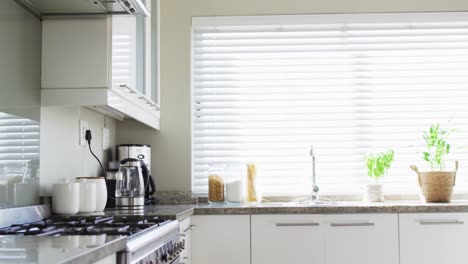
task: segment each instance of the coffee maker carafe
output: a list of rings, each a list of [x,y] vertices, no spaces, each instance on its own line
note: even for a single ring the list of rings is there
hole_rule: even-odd
[[[122,161],[126,159],[135,159],[141,161],[146,165],[149,176],[148,178],[144,177],[143,178],[145,185],[145,205],[154,204],[154,198],[150,197],[155,193],[156,188],[153,179],[151,175],[151,145],[133,144],[122,144],[117,146],[116,151],[117,156],[117,160]]]
[[[145,190],[147,186],[144,185],[149,182],[149,174],[148,169],[145,163],[140,160],[131,158],[128,158],[121,161],[120,171],[117,175],[115,182],[115,204],[117,209],[134,210],[143,210],[143,206],[145,205]]]

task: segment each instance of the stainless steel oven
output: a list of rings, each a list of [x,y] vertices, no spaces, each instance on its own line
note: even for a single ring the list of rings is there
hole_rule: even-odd
[[[158,227],[152,227],[139,234],[129,237],[126,248],[124,251],[118,253],[117,263],[122,264],[146,264],[150,263],[157,264],[180,264],[179,254],[183,249],[184,245],[179,240],[179,222],[175,220]]]

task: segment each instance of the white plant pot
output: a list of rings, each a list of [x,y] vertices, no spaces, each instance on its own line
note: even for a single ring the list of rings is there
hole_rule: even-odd
[[[383,190],[383,184],[377,183],[367,184],[367,197],[368,201],[373,202],[382,202],[384,201]]]

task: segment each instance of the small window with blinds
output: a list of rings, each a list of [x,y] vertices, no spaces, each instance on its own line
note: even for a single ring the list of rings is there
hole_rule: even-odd
[[[309,153],[310,145],[314,145],[317,181],[322,194],[344,194],[361,193],[368,181],[364,158],[365,154],[394,149],[396,158],[383,181],[386,194],[416,193],[418,189],[416,177],[408,167],[414,163],[424,168],[421,154],[425,149],[422,132],[435,122],[448,129],[455,129],[449,140],[453,148],[446,167],[452,169],[455,158],[460,160],[456,192],[468,191],[468,82],[468,13],[406,13],[401,14],[316,15],[192,18],[192,184],[193,192],[200,195],[207,194],[209,164],[242,164],[248,161],[258,164],[263,194],[271,196],[311,194],[312,162]]]
[[[0,112],[0,176],[8,176],[20,174],[23,175],[23,169],[28,163],[35,162],[34,166],[38,167],[39,153],[39,141],[40,127],[39,122],[7,113],[3,112]]]

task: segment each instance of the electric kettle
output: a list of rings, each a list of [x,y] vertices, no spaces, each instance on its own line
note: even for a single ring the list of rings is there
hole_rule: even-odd
[[[115,201],[116,209],[131,210],[143,210],[145,202],[145,191],[146,187],[144,183],[148,183],[149,174],[147,166],[141,160],[130,158],[121,161],[120,171],[117,175],[115,182]]]

